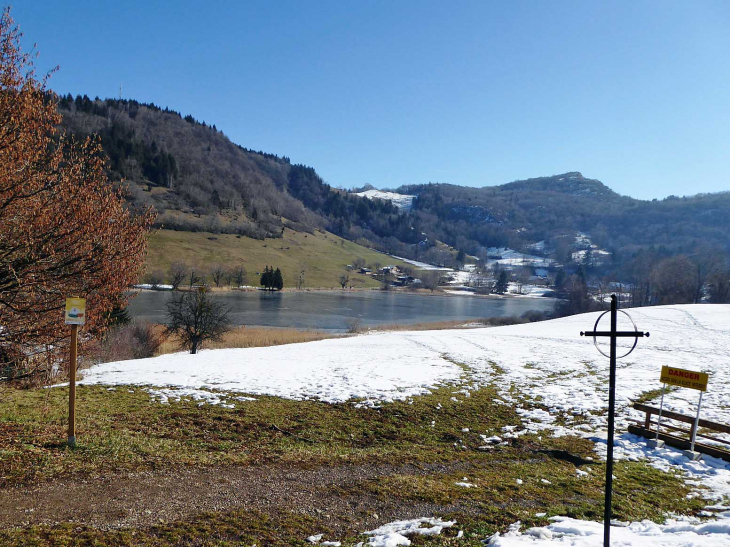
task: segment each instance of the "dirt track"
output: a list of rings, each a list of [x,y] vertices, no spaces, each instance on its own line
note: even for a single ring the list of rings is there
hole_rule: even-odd
[[[287,468],[283,466],[206,468],[185,468],[172,471],[109,476],[79,481],[62,480],[24,488],[13,488],[0,491],[0,528],[72,521],[104,529],[123,527],[144,528],[155,524],[189,518],[204,512],[254,509],[261,511],[284,509],[293,510],[305,514],[338,515],[332,524],[334,529],[361,525],[373,527],[390,520],[428,516],[449,508],[421,502],[404,505],[400,502],[378,500],[368,494],[348,495],[342,491],[360,482],[391,474],[430,474],[469,468],[470,464],[457,463],[451,465],[407,466],[348,465],[310,469]]]

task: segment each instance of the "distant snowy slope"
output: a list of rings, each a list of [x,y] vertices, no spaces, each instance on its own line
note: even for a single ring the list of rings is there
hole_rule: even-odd
[[[415,197],[414,195],[407,195],[373,189],[353,194],[372,199],[381,199],[390,201],[400,209],[403,210],[410,210],[412,206],[412,202]]]

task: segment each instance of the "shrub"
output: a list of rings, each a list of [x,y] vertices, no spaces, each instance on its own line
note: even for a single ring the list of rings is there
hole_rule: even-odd
[[[157,352],[163,340],[160,330],[152,324],[145,321],[134,321],[128,324],[115,327],[109,330],[105,335],[91,357],[91,361],[99,363],[153,357]]]

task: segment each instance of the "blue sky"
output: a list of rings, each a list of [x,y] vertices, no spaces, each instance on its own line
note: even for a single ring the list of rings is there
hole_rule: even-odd
[[[313,166],[333,186],[353,187],[369,183],[381,188],[428,181],[480,186],[577,170],[623,194],[646,199],[730,190],[730,1],[511,2],[467,1],[283,1],[207,2],[27,0],[14,4],[12,14],[25,34],[25,47],[35,42],[41,55],[36,64],[41,70],[60,65],[50,84],[56,92],[117,97],[122,83],[124,97],[166,106],[219,127],[237,144],[291,157],[292,161]]]

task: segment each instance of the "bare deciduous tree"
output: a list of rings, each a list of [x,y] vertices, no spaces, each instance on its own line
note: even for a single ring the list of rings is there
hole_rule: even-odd
[[[342,288],[344,290],[349,282],[350,278],[348,273],[346,272],[345,272],[339,275],[338,281]]]
[[[432,292],[438,287],[440,279],[440,273],[436,270],[425,270],[420,272],[418,277],[421,281],[422,286]]]
[[[706,286],[715,273],[721,269],[723,265],[723,256],[722,251],[708,248],[702,248],[692,259],[694,266],[694,291],[693,302],[698,304],[702,300]]]
[[[220,264],[216,264],[211,270],[211,278],[216,287],[220,287],[223,281],[225,275],[225,271],[224,267]]]
[[[167,314],[170,322],[166,328],[166,334],[175,336],[179,339],[181,348],[188,349],[192,355],[197,353],[203,343],[210,340],[217,341],[221,339],[222,335],[230,329],[229,309],[225,305],[211,297],[206,289],[186,292],[174,297],[167,305]]]
[[[730,303],[730,264],[726,264],[718,268],[710,277],[708,281],[708,290],[710,302],[715,303]]]
[[[243,286],[246,282],[246,275],[247,273],[245,268],[242,265],[235,268],[234,273],[234,281],[237,287]]]
[[[694,300],[696,287],[695,282],[695,267],[686,256],[680,255],[663,260],[652,269],[651,278],[653,286],[654,300],[656,304],[667,304],[690,303]]]
[[[158,270],[154,270],[156,271],[151,272],[146,275],[146,283],[150,285],[152,289],[158,289],[160,285],[162,285],[164,280],[164,276],[162,272]]]
[[[202,278],[201,277],[196,270],[194,266],[190,271],[189,276],[189,288],[192,288],[202,282]]]
[[[171,265],[169,274],[170,278],[170,283],[173,290],[177,290],[185,278],[188,267],[182,263],[178,262]]]

